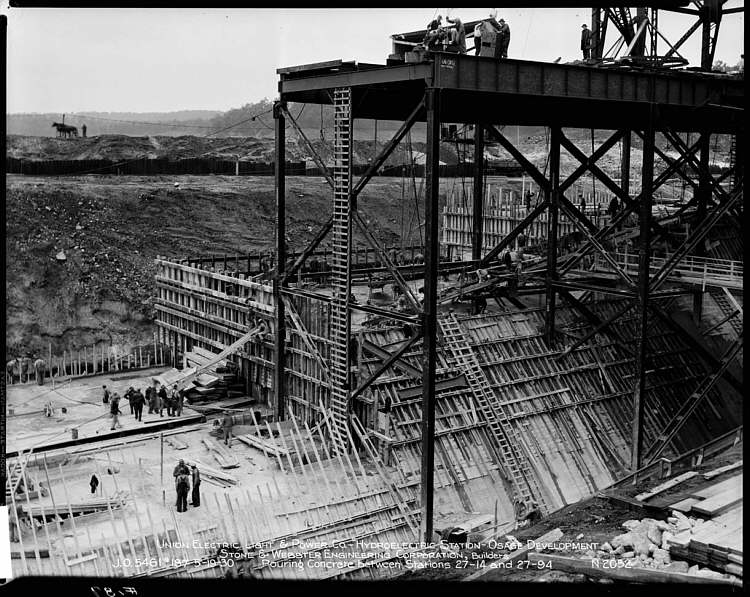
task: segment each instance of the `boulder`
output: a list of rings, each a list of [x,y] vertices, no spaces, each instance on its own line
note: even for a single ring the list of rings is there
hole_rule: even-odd
[[[654,550],[652,557],[653,557],[654,561],[660,561],[662,562],[671,558],[668,551],[663,549],[658,548]]]
[[[636,553],[640,555],[648,555],[650,551],[649,547],[651,544],[649,540],[642,534],[634,534],[633,548]]]
[[[657,523],[648,525],[646,533],[647,537],[653,544],[660,545],[662,541],[662,530],[658,528]]]
[[[621,557],[623,559],[631,559],[635,557],[635,553],[632,551],[622,552]]]
[[[609,542],[605,542],[601,547],[601,550],[605,552],[609,552],[613,551],[613,547],[612,546]]]
[[[700,568],[697,564],[696,565],[690,566],[687,573],[693,575],[697,574]]]
[[[668,531],[664,531],[662,535],[662,539],[661,548],[665,550],[669,550],[669,540],[674,537],[673,533],[672,533]]]
[[[632,547],[634,543],[634,537],[632,532],[628,532],[614,537],[611,541],[611,546],[615,548],[619,548]]]
[[[641,525],[641,521],[631,519],[624,522],[621,526],[626,529],[626,530],[631,531],[637,528]]]
[[[663,521],[656,521],[656,526],[659,530],[664,531],[671,531],[672,529],[672,525],[667,522]]]

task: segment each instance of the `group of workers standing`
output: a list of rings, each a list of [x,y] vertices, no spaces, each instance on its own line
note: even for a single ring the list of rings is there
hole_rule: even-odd
[[[200,488],[201,480],[199,471],[196,464],[187,465],[183,459],[180,459],[173,472],[175,483],[175,488],[177,496],[176,505],[177,512],[186,512],[188,503],[187,500],[188,493],[192,487],[191,501],[190,504],[194,507],[200,507]]]
[[[184,398],[183,392],[179,391],[176,383],[169,394],[163,384],[157,389],[158,384],[155,382],[153,386],[146,387],[145,394],[140,389],[136,390],[131,385],[123,396],[129,403],[131,413],[137,421],[142,421],[143,408],[146,403],[149,407],[148,414],[159,414],[162,418],[166,407],[168,417],[181,416],[183,408]],[[107,386],[103,384],[103,404],[108,407],[112,423],[111,431],[122,427],[119,421],[119,417],[122,413],[119,408],[121,397],[117,392],[110,392]]]
[[[476,24],[473,33],[475,55],[490,56],[497,58],[507,58],[508,48],[510,40],[510,28],[503,18],[496,20],[497,11],[491,10],[489,18]],[[442,15],[438,15],[428,25],[423,44],[428,50],[442,49],[455,51],[462,54],[467,52],[465,27],[461,19],[457,17],[453,18],[446,16],[446,21],[450,26],[442,26]]]
[[[490,13],[488,18],[476,24],[473,31],[475,55],[499,58],[507,58],[510,39],[510,28],[503,18],[496,19],[497,11],[493,9]],[[465,27],[460,18],[446,16],[446,21],[451,26],[442,26],[442,15],[437,15],[427,26],[427,32],[422,43],[429,50],[438,50],[453,51],[464,54],[467,52]],[[590,60],[593,41],[592,32],[587,25],[583,23],[582,28],[580,48],[582,52],[584,60]]]

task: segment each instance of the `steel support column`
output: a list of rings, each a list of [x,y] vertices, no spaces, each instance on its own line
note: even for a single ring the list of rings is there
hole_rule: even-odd
[[[652,103],[649,113],[649,117],[644,135],[642,166],[642,190],[640,196],[640,212],[639,265],[637,297],[637,336],[636,365],[634,377],[632,447],[631,469],[635,471],[640,467],[643,444],[643,432],[644,410],[646,395],[646,370],[648,322],[648,306],[650,279],[649,273],[650,261],[650,248],[653,184],[655,134],[654,125],[654,107]]]
[[[425,95],[426,107],[427,143],[425,169],[425,244],[423,330],[423,377],[422,414],[421,431],[422,435],[421,492],[421,535],[424,542],[431,542],[433,533],[434,450],[435,430],[435,382],[437,339],[437,287],[438,271],[439,173],[440,97],[439,90],[428,88]]]
[[[620,186],[622,190],[626,195],[630,195],[630,175],[631,153],[631,131],[627,130],[622,137],[622,151],[620,169]]]
[[[560,150],[561,130],[559,126],[551,127],[549,163],[550,171],[550,189],[548,193],[549,208],[548,221],[548,232],[545,317],[545,336],[548,343],[552,342],[554,338],[556,299],[556,291],[554,284],[557,278],[558,228],[558,220],[560,205]]]
[[[276,415],[279,420],[284,419],[285,409],[284,399],[285,393],[285,354],[286,318],[285,308],[280,289],[288,284],[283,280],[286,262],[285,193],[285,119],[284,114],[286,107],[286,102],[275,102],[273,112],[275,123],[275,188],[277,217],[276,236],[276,263],[277,275],[273,280],[273,291],[275,307],[275,335],[274,339],[275,359],[275,377],[274,382]]]
[[[697,199],[695,223],[697,227],[706,219],[708,204],[712,194],[710,181],[711,175],[709,170],[710,152],[710,133],[706,131],[702,131],[700,135],[699,144],[699,179],[697,193]],[[703,292],[699,290],[693,294],[693,313],[694,321],[699,324],[702,318],[703,298]],[[702,257],[706,257],[705,243],[701,242],[694,249],[693,255]]]
[[[474,137],[474,158],[472,232],[472,260],[476,261],[481,260],[483,235],[484,177],[484,128],[480,123],[476,123]],[[478,301],[475,301],[473,305],[475,314],[478,314]]]

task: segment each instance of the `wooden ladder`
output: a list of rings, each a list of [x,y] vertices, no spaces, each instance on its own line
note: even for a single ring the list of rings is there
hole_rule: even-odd
[[[520,440],[508,417],[504,407],[490,388],[488,381],[454,314],[451,313],[440,320],[443,336],[458,369],[464,373],[477,403],[500,450],[504,467],[511,477],[515,500],[519,500],[528,506],[534,500],[544,512],[548,510],[540,487],[520,444]]]

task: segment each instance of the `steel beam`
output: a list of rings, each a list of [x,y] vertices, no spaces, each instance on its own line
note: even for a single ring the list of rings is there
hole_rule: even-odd
[[[720,362],[713,353],[708,350],[705,345],[697,340],[686,330],[681,325],[675,321],[659,306],[651,302],[650,307],[652,311],[686,342],[690,348],[696,352],[709,366],[715,369],[719,368]],[[744,396],[744,387],[742,382],[735,377],[729,370],[723,371],[723,378],[742,396]]]
[[[589,169],[590,165],[594,164],[602,157],[622,138],[625,133],[624,131],[618,130],[598,148],[560,185],[560,191],[564,193],[569,188]]]
[[[594,164],[589,164],[588,169],[591,172],[614,194],[623,202],[629,205],[634,204],[638,201],[632,198],[624,192],[622,188],[612,181],[610,177]],[[561,139],[562,146],[582,164],[588,162],[584,153],[562,134]],[[650,221],[650,225],[654,228],[655,231],[666,237],[671,236],[664,228],[654,221]],[[649,183],[653,186],[653,180]]]
[[[593,329],[577,340],[572,345],[568,347],[557,357],[558,359],[567,355],[586,342],[595,335],[602,332],[615,321],[625,315],[635,304],[631,301],[627,301],[625,306],[616,312],[609,318],[603,321],[598,318],[599,322]],[[568,291],[561,291],[563,297],[575,306],[583,304],[572,296]],[[632,355],[633,353],[628,350],[620,337],[610,333],[610,335],[614,335],[616,340],[622,348]]]
[[[547,343],[550,344],[554,341],[556,301],[556,290],[553,284],[557,279],[558,227],[558,218],[560,206],[560,146],[562,134],[560,127],[555,126],[550,129],[550,144],[549,165],[550,169],[549,190],[549,208],[547,242],[547,267],[545,280],[547,285],[545,305],[545,335]]]
[[[352,195],[356,198],[379,168],[384,164],[387,159],[396,148],[400,142],[413,126],[421,112],[424,110],[424,100],[421,100],[393,137],[371,164],[352,190]]]
[[[286,271],[283,280],[285,283],[294,275],[304,263],[312,254],[333,227],[333,217],[332,215],[324,225],[323,225],[314,238],[298,257],[288,271]]]
[[[507,235],[481,259],[478,266],[483,267],[487,265],[500,254],[502,250],[511,244],[522,231],[538,217],[543,211],[549,207],[549,200],[547,198],[539,204]]]
[[[472,245],[472,260],[481,260],[483,233],[483,217],[484,195],[483,179],[484,171],[484,128],[481,123],[476,123],[474,134],[474,159],[473,192]]]
[[[286,108],[287,107],[282,108],[285,118],[287,118],[303,141],[306,147],[310,153],[313,160],[320,169],[322,174],[325,178],[332,190],[334,186],[333,178],[325,164],[307,137],[302,129]]]
[[[639,242],[639,270],[637,284],[637,315],[636,334],[637,344],[634,377],[631,469],[634,471],[640,468],[643,443],[643,427],[646,396],[646,369],[647,349],[650,255],[650,246],[652,207],[655,131],[655,105],[651,104],[644,134],[642,165],[642,185],[639,220],[640,233]]]
[[[285,416],[285,377],[286,365],[285,352],[286,330],[286,316],[284,303],[281,292],[282,287],[286,285],[284,278],[284,270],[286,263],[286,236],[285,215],[286,209],[285,190],[285,102],[275,102],[273,112],[275,127],[275,153],[276,165],[275,169],[276,221],[276,245],[277,275],[273,280],[273,291],[275,306],[275,332],[274,336],[275,368],[274,388],[275,392],[277,420],[283,420]]]
[[[359,396],[387,370],[392,366],[413,346],[415,342],[421,338],[421,331],[416,333],[397,350],[388,357],[368,379],[361,383],[361,385],[354,390],[351,395],[352,401]]]
[[[742,332],[735,342],[729,346],[722,357],[717,370],[709,372],[671,420],[667,422],[663,431],[646,452],[646,458],[651,462],[659,457],[681,430],[696,410],[712,390],[742,349],[744,341]]]
[[[422,540],[429,543],[433,540],[434,459],[435,441],[435,379],[438,329],[437,322],[437,286],[438,272],[439,180],[440,118],[440,90],[429,87],[425,94],[427,133],[425,173],[425,247],[423,329],[423,370],[422,419],[421,425],[422,439],[421,488],[421,530]]]
[[[701,241],[705,238],[710,231],[720,220],[743,196],[742,192],[735,190],[725,202],[720,206],[713,209],[708,217],[704,215],[698,226],[693,232],[668,259],[654,276],[651,282],[650,287],[652,291],[657,290],[667,279],[669,275],[690,252],[699,246]]]
[[[520,164],[522,168],[544,192],[549,190],[549,182],[545,176],[498,130],[493,125],[487,124],[486,127],[492,137]]]
[[[472,233],[472,260],[480,260],[482,252],[483,230],[484,184],[484,128],[480,122],[475,123],[474,138],[474,165],[473,188]],[[473,302],[474,315],[479,313],[479,300]]]
[[[352,210],[352,218],[364,236],[366,241],[377,253],[387,269],[401,289],[414,310],[420,313],[421,307],[415,296],[396,266],[391,260],[387,253],[380,245],[380,244],[370,232],[366,224],[362,219],[357,210]]]
[[[630,196],[630,176],[631,154],[631,142],[632,134],[630,130],[623,131],[621,152],[622,151],[620,167],[620,186],[626,195]]]
[[[387,309],[384,309],[370,305],[354,304],[350,304],[349,309],[368,313],[403,322],[419,326],[420,322],[418,316],[412,316]]]

